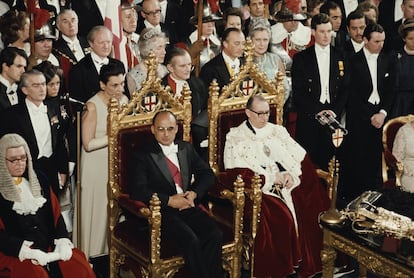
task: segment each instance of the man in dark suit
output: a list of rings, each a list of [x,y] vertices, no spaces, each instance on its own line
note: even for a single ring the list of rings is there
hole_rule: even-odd
[[[78,17],[75,11],[68,9],[61,11],[57,17],[56,24],[58,29],[60,33],[58,40],[54,41],[53,48],[53,52],[57,58],[61,58],[62,56],[69,60],[72,65],[77,64],[89,51],[89,45],[87,41],[84,37],[78,35]]]
[[[24,99],[23,95],[17,91],[18,85],[16,83],[20,81],[21,76],[25,71],[27,64],[27,57],[25,51],[14,47],[6,47],[0,54],[0,66],[1,64],[0,73],[0,111],[4,110],[20,102]]]
[[[59,186],[65,184],[68,171],[68,157],[63,138],[62,129],[59,124],[63,122],[62,114],[56,114],[56,110],[52,107],[48,107],[43,102],[46,96],[46,82],[43,73],[36,70],[31,70],[22,74],[21,81],[21,88],[26,97],[24,101],[2,112],[1,116],[0,131],[0,137],[5,134],[10,133],[16,133],[22,136],[27,142],[32,156],[35,169],[41,171],[49,180],[55,193],[59,193]]]
[[[170,45],[173,45],[179,41],[175,22],[161,23],[161,8],[159,0],[144,0],[142,3],[142,7],[141,16],[138,20],[137,33],[140,34],[144,28],[157,28],[165,33],[169,39]]]
[[[119,63],[122,62],[107,56],[111,53],[112,45],[112,34],[110,30],[103,26],[95,26],[90,32],[87,37],[91,50],[91,52],[85,56],[82,60],[71,68],[69,75],[69,92],[71,97],[80,101],[85,102],[100,90],[99,79],[99,73],[101,66],[110,62]]]
[[[182,97],[181,93],[184,86],[188,86],[191,91],[192,117],[192,122],[191,131],[193,144],[198,154],[206,161],[208,161],[208,150],[206,145],[200,145],[203,141],[207,140],[208,132],[208,120],[207,111],[208,91],[202,80],[194,76],[191,76],[191,70],[192,66],[191,62],[191,58],[188,52],[182,48],[174,47],[167,52],[165,59],[169,74],[164,77],[162,81],[162,85],[169,85],[174,96],[178,98]]]
[[[389,1],[382,1],[379,5],[379,19],[378,21],[383,27],[385,31],[386,37],[384,45],[384,51],[400,50],[404,44],[402,39],[399,35],[398,30],[399,26],[407,19],[414,17],[414,0],[405,0],[399,1],[391,0]],[[397,10],[401,10],[398,13]]]
[[[324,13],[328,15],[331,23],[332,25],[332,30],[331,34],[332,36],[331,45],[336,47],[338,49],[343,50],[344,48],[347,32],[341,29],[340,29],[342,22],[342,13],[340,8],[338,4],[332,1],[326,1],[320,8],[320,13]]]
[[[344,140],[345,155],[341,171],[342,181],[339,186],[338,195],[348,201],[350,201],[365,191],[379,189],[382,185],[381,165],[382,143],[382,128],[387,114],[390,110],[393,99],[393,67],[391,58],[382,52],[385,36],[384,28],[377,24],[368,24],[363,34],[365,47],[350,59],[348,71],[349,75],[349,86],[347,83],[347,90],[349,94],[346,111],[346,121],[348,133]]]
[[[363,35],[366,25],[366,18],[362,11],[352,11],[348,16],[346,22],[348,32],[350,39],[345,42],[344,48],[345,54],[350,56],[355,53],[360,51],[364,46]]]
[[[401,7],[403,0],[388,0],[386,1],[380,1],[378,8],[379,13],[378,16],[378,23],[384,28],[386,36],[386,40],[390,39],[394,37],[398,34],[397,30],[399,29],[396,25],[398,21],[400,25],[403,16],[402,12]]]
[[[334,153],[334,148],[329,129],[319,123],[315,118],[316,115],[323,116],[324,113],[329,113],[331,116],[340,118],[345,104],[346,98],[343,88],[345,69],[343,54],[330,45],[332,26],[326,14],[317,14],[312,18],[311,25],[312,33],[315,39],[315,45],[310,47],[303,51],[298,53],[293,57],[292,72],[292,86],[293,100],[297,110],[296,140],[304,147],[309,154],[312,161],[320,168],[327,169],[329,160],[331,159]]]
[[[240,70],[241,62],[240,57],[242,57],[244,49],[245,38],[243,32],[236,28],[229,28],[224,31],[222,39],[222,52],[215,57],[204,65],[200,73],[200,77],[205,83],[207,88],[215,78],[220,88],[229,83],[232,76],[236,75]]]
[[[135,155],[135,173],[133,183],[131,187],[131,198],[142,201],[148,204],[153,194],[156,192],[161,202],[162,217],[162,234],[173,238],[178,248],[182,253],[185,261],[192,273],[192,277],[223,277],[221,263],[222,233],[211,218],[198,206],[198,202],[202,199],[214,182],[215,177],[211,169],[198,155],[190,143],[174,139],[178,130],[175,115],[168,111],[160,111],[154,116],[151,131],[156,139]],[[191,181],[194,174],[194,182]]]
[[[365,0],[345,0],[347,1],[341,0],[329,0],[332,1],[339,5],[340,8],[342,13],[342,17],[341,30],[346,31],[346,29],[345,22],[348,15],[357,8],[358,4],[364,1]]]

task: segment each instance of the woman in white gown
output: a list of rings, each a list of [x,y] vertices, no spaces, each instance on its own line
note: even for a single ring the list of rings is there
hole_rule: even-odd
[[[397,133],[394,141],[392,153],[397,159],[403,163],[403,173],[401,179],[402,190],[409,192],[414,193],[414,122],[409,122],[404,125],[399,129]]]
[[[107,241],[107,193],[108,171],[108,148],[107,125],[107,108],[111,98],[116,98],[120,104],[128,103],[128,99],[124,94],[124,83],[125,71],[122,63],[111,62],[107,65],[102,66],[99,77],[101,90],[86,102],[86,109],[82,116],[82,137],[81,172],[81,248],[88,257],[103,254],[108,252]]]

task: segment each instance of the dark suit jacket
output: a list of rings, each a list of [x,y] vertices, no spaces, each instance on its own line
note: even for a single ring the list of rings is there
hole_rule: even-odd
[[[332,47],[330,53],[330,78],[329,82],[330,104],[324,104],[320,103],[321,86],[317,60],[315,52],[315,46],[311,46],[303,51],[298,53],[293,57],[292,72],[292,86],[293,96],[298,113],[298,115],[314,120],[314,115],[324,109],[331,109],[339,116],[345,106],[346,97],[343,85],[346,69],[344,63],[344,58],[343,53]],[[340,70],[339,64],[341,61],[343,65],[343,70]]]
[[[221,88],[225,85],[229,84],[230,83],[230,79],[231,77],[224,60],[222,53],[220,53],[215,57],[203,66],[200,73],[200,77],[204,82],[207,87],[209,87],[211,82],[215,79],[216,79],[219,86]]]
[[[400,50],[403,47],[405,43],[398,31],[399,28],[403,21],[402,19],[401,19],[394,23],[393,29],[388,32],[388,34],[386,31],[386,36],[384,44],[383,51],[390,53]]]
[[[346,89],[349,93],[349,99],[347,105],[347,121],[352,126],[353,121],[359,122],[368,121],[373,114],[378,113],[381,108],[390,113],[390,111],[393,99],[393,90],[394,78],[392,61],[391,57],[383,53],[378,56],[377,83],[377,87],[380,98],[380,103],[375,106],[367,103],[372,91],[372,80],[365,55],[363,49],[349,59],[349,84]]]
[[[347,40],[344,44],[344,52],[348,54],[346,55],[350,55],[355,53],[355,49],[351,41],[351,39]]]
[[[193,119],[199,115],[201,111],[207,109],[208,93],[208,91],[202,80],[194,76],[191,76],[187,81],[189,85],[191,91],[191,95],[192,115]],[[166,75],[162,80],[162,85],[165,85],[164,86],[168,85],[168,76],[170,75]]]
[[[312,161],[320,167],[326,166],[333,153],[333,147],[330,134],[315,118],[315,114],[325,109],[329,109],[335,112],[339,119],[344,108],[347,97],[345,93],[344,86],[346,67],[343,54],[332,46],[330,52],[330,76],[329,85],[330,103],[323,104],[319,101],[321,93],[321,88],[319,72],[315,50],[315,46],[311,46],[303,51],[296,54],[293,58],[292,71],[292,92],[294,104],[297,110],[296,140],[309,152]],[[339,67],[342,62],[342,71]]]
[[[341,163],[342,167],[341,172],[343,174],[340,183],[345,185],[338,191],[339,196],[346,198],[351,200],[366,190],[377,190],[382,184],[381,165],[382,143],[382,128],[376,128],[371,125],[371,117],[382,109],[390,113],[393,97],[393,88],[394,80],[393,67],[391,57],[383,53],[378,56],[377,65],[377,88],[380,98],[379,104],[372,104],[368,102],[370,96],[373,88],[372,84],[372,80],[367,61],[363,49],[350,59],[349,68],[349,82],[347,81],[347,90],[349,94],[346,111],[346,122],[348,133],[343,142],[344,156]]]
[[[346,25],[346,16],[345,9],[344,5],[343,0],[331,0],[334,2],[338,4],[341,10],[342,14],[342,20],[340,29],[346,32],[347,32]],[[358,4],[364,1],[365,0],[358,0]]]
[[[11,107],[11,104],[9,99],[7,95],[6,94],[7,89],[5,85],[0,82],[0,111],[6,110],[7,108]],[[25,96],[18,90],[17,95],[18,99],[18,103],[20,103],[24,100]]]
[[[75,64],[78,62],[75,56],[72,52],[72,51],[69,47],[64,39],[60,36],[59,39],[53,42],[53,54],[58,58],[61,56],[65,56],[70,59],[71,64]],[[86,50],[89,48],[89,44],[85,38],[83,37],[78,36],[78,38],[84,54],[87,54]]]
[[[390,52],[394,50],[399,50],[400,46],[404,44],[398,32],[399,27],[402,23],[402,19],[395,21],[394,15],[395,11],[395,0],[389,0],[385,1],[381,1],[378,7],[379,11],[378,23],[384,28],[386,36],[385,40],[384,47],[383,46],[384,51]]]
[[[391,32],[395,32],[394,27],[395,29],[395,22],[394,18],[395,8],[395,0],[388,0],[384,1],[381,1],[378,6],[379,13],[378,16],[378,22],[384,29],[386,33],[387,37]]]
[[[157,141],[153,140],[149,145],[136,153],[134,161],[135,167],[133,182],[130,187],[130,194],[132,199],[144,201],[147,205],[153,194],[157,193],[160,199],[162,209],[168,211],[172,212],[177,210],[168,207],[168,200],[170,196],[177,194],[174,181],[169,169],[163,152]],[[202,198],[214,183],[215,177],[210,167],[198,155],[191,144],[187,142],[176,140],[175,144],[178,144],[178,151],[177,155],[179,161],[183,187],[183,192],[191,190],[197,193],[197,200],[201,200]],[[194,175],[195,181],[191,184],[192,175]]]
[[[72,8],[78,16],[79,20],[79,31],[78,35],[86,37],[89,32],[94,26],[98,25],[102,25],[104,24],[102,16],[98,7],[95,0],[84,0],[80,1],[71,1]]]
[[[347,40],[347,32],[346,32],[342,30],[338,30],[340,31],[336,32],[336,36],[334,40],[333,38],[333,46],[339,50],[343,51]]]
[[[26,141],[28,145],[34,162],[36,161],[39,153],[39,149],[37,143],[33,127],[27,107],[24,101],[9,108],[1,113],[0,132],[0,137],[8,133],[16,133],[22,136]],[[48,106],[48,115],[51,131],[53,155],[52,156],[56,164],[57,170],[62,173],[68,173],[68,156],[66,151],[60,126],[64,121],[61,114],[57,114],[55,109]],[[57,117],[58,123],[51,124],[50,120],[54,117]]]
[[[85,102],[94,95],[100,90],[99,79],[99,75],[94,64],[92,60],[91,54],[88,54],[78,63],[71,68],[69,75],[69,92],[71,97],[78,100]],[[110,57],[108,57],[110,61],[119,61]]]

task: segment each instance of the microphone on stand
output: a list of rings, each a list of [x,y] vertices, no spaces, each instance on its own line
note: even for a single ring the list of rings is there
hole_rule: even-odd
[[[69,96],[68,92],[67,94],[64,95],[59,98],[62,100],[63,100],[79,104],[85,106],[86,104],[86,103],[79,100],[73,98]]]

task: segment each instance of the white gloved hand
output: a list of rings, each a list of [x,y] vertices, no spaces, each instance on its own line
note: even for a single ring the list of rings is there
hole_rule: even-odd
[[[18,255],[18,256],[21,262],[22,261],[26,259],[31,259],[33,264],[38,264],[43,266],[47,264],[49,260],[48,253],[44,252],[39,249],[31,249],[30,246],[34,243],[29,241],[24,241]]]
[[[55,248],[53,252],[55,253],[59,253],[62,260],[65,261],[69,260],[72,256],[72,250],[74,247],[73,243],[68,239],[66,238],[59,238],[61,239],[56,239],[54,240]]]

